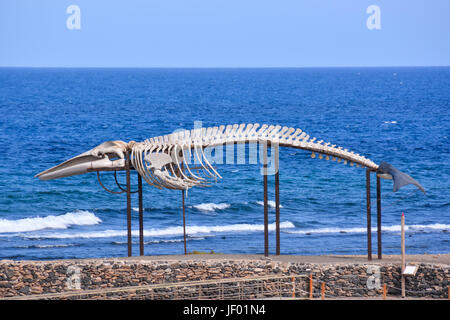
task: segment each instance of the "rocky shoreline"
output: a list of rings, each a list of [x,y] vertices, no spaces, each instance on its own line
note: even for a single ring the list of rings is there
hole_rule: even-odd
[[[398,263],[387,262],[383,263],[372,262],[358,263],[317,263],[293,261],[289,262],[262,258],[242,259],[203,259],[199,256],[189,261],[189,256],[186,260],[126,259],[69,260],[53,261],[0,261],[0,298],[10,298],[20,296],[25,298],[31,295],[38,295],[90,290],[137,287],[158,284],[170,284],[200,281],[251,278],[270,276],[301,276],[296,284],[296,297],[307,297],[310,289],[309,276],[313,281],[312,291],[315,297],[320,296],[323,282],[327,297],[373,297],[382,295],[385,283],[388,296],[400,296],[401,280],[400,267]],[[450,280],[450,269],[448,264],[422,262],[415,264],[419,267],[415,276],[406,278],[407,297],[443,299],[448,299]],[[107,296],[123,299],[133,298],[131,291],[118,291]],[[172,299],[179,288],[171,286],[162,298]],[[256,298],[250,292],[243,297]],[[152,298],[149,293],[140,298]],[[274,285],[273,296],[278,295]],[[204,293],[203,298],[208,298],[208,294]],[[267,296],[271,296],[270,287]],[[195,298],[187,295],[183,298]]]

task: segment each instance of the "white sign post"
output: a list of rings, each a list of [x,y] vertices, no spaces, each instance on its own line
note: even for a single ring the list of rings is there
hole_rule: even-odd
[[[402,257],[401,276],[401,282],[402,298],[406,297],[405,296],[405,278],[404,273],[406,266],[405,247],[405,219],[404,214],[402,211],[401,222],[401,253]]]
[[[406,297],[405,296],[405,277],[408,276],[415,276],[416,273],[418,269],[418,266],[414,265],[406,265],[405,241],[405,219],[404,214],[402,211],[401,224],[401,251],[402,257],[401,278],[401,282],[402,298]]]

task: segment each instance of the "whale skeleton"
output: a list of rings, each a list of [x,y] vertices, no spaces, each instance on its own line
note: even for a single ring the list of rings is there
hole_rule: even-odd
[[[372,260],[371,237],[370,172],[377,172],[377,216],[378,258],[381,259],[381,198],[379,178],[393,179],[393,192],[406,185],[413,184],[425,193],[424,189],[416,180],[384,161],[378,165],[369,159],[354,152],[313,137],[299,129],[278,125],[256,124],[238,124],[178,131],[167,135],[150,138],[142,142],[131,141],[127,143],[119,140],[105,142],[92,149],[36,175],[41,180],[50,180],[92,172],[97,172],[98,181],[104,189],[112,193],[127,193],[127,216],[128,256],[131,256],[132,249],[130,169],[135,169],[138,173],[139,211],[139,229],[140,255],[144,254],[142,190],[142,178],[150,185],[160,189],[169,189],[182,190],[184,243],[184,251],[186,255],[185,202],[185,192],[192,187],[205,187],[222,178],[206,155],[206,149],[238,144],[262,144],[264,176],[264,255],[268,256],[268,247],[267,152],[268,146],[275,149],[276,240],[276,254],[280,255],[278,148],[285,147],[305,150],[311,152],[311,157],[329,160],[354,166],[366,168],[367,226],[368,248],[368,259]],[[114,178],[121,191],[115,192],[108,189],[101,183],[99,171],[114,171]],[[127,182],[125,190],[117,181],[116,171],[126,170]],[[190,167],[192,157],[197,165]]]
[[[193,187],[205,187],[222,178],[210,162],[204,152],[205,148],[212,148],[232,144],[248,144],[255,143],[306,150],[310,152],[312,158],[326,159],[340,163],[353,165],[377,172],[379,177],[394,180],[394,191],[407,184],[414,184],[421,190],[425,192],[422,186],[414,179],[385,162],[380,166],[369,159],[359,154],[331,143],[312,137],[300,129],[277,125],[256,124],[225,125],[178,131],[167,135],[150,138],[142,142],[107,141],[90,150],[36,175],[40,180],[51,180],[96,171],[112,171],[125,170],[127,153],[133,167],[148,184],[160,189],[165,189],[187,190]],[[193,157],[199,166],[190,168],[189,163]]]

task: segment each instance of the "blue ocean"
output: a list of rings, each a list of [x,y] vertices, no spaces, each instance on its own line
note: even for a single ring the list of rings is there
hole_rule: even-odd
[[[361,154],[377,163],[386,161],[418,180],[427,189],[425,195],[412,185],[393,193],[391,180],[382,180],[382,233],[384,254],[400,254],[400,213],[406,213],[406,250],[408,254],[450,253],[450,67],[392,68],[223,69],[142,69],[0,68],[0,138],[3,148],[0,164],[0,259],[37,260],[79,258],[121,257],[127,255],[126,196],[107,193],[99,186],[95,173],[42,182],[33,175],[109,140],[140,141],[182,129],[193,129],[195,121],[201,121],[204,127],[226,124],[255,123],[278,124],[302,129],[310,135]],[[340,163],[312,158],[307,151],[280,148],[281,253],[297,255],[367,254],[365,170]],[[211,187],[190,189],[186,201],[187,251],[261,255],[264,251],[263,214],[263,179],[258,164],[224,164],[216,167],[223,178]],[[181,191],[159,190],[144,184],[144,235],[146,255],[183,254],[182,202]],[[274,176],[269,176],[269,254],[275,254]],[[132,206],[133,254],[138,256],[138,198],[134,193]],[[376,254],[376,183],[372,174],[372,248]],[[112,174],[103,173],[104,185],[115,187]],[[117,178],[124,184],[124,174],[120,173]],[[133,173],[132,184],[135,189],[137,178]]]

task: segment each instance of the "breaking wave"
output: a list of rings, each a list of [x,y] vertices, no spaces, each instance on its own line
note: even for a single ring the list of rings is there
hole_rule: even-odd
[[[51,248],[61,248],[77,246],[74,244],[49,244],[47,245],[37,245],[19,246],[14,247],[17,248],[23,248],[27,249],[34,248],[42,249]]]
[[[326,228],[322,228],[302,230],[288,230],[283,232],[294,234],[326,234],[349,233],[366,233],[368,229],[359,227],[349,228],[342,228],[328,227]],[[405,225],[405,232],[437,232],[441,231],[445,232],[450,229],[450,225],[442,224],[432,224],[428,225]],[[393,225],[391,226],[382,226],[382,232],[401,232],[401,225]],[[377,232],[376,228],[372,227],[372,232]]]
[[[206,234],[228,232],[255,232],[264,230],[264,224],[233,224],[231,225],[205,226],[186,226],[186,233],[190,235],[190,236],[198,234]],[[22,235],[23,237],[31,239],[39,238],[40,239],[58,239],[81,238],[98,238],[121,237],[127,236],[127,230],[102,230],[104,231],[71,233],[52,233],[37,235]],[[149,237],[172,236],[176,236],[183,235],[183,226],[177,226],[175,227],[170,227],[162,229],[150,229],[144,230],[144,236]],[[281,229],[295,228],[293,223],[289,221],[286,221],[279,224]],[[137,237],[140,235],[138,230],[132,230],[132,236]],[[269,224],[269,231],[275,231],[275,223]]]
[[[0,233],[8,233],[25,232],[36,231],[46,229],[66,229],[71,226],[77,225],[79,226],[94,225],[100,223],[101,219],[91,212],[83,210],[78,210],[61,215],[53,215],[42,217],[25,218],[16,220],[0,219]]]
[[[184,239],[163,239],[159,240],[155,240],[149,241],[144,242],[144,245],[156,244],[167,243],[179,243],[184,242]],[[207,238],[203,237],[187,237],[186,241],[197,241],[204,240]],[[119,245],[125,245],[128,243],[124,241],[113,241],[112,244]]]
[[[272,200],[268,200],[268,206],[272,208],[275,208],[276,206],[276,202]],[[256,203],[259,205],[264,206],[264,202],[262,201],[257,201]],[[283,207],[280,203],[280,208],[284,208]]]
[[[229,208],[231,205],[227,203],[218,203],[220,204],[212,203],[202,203],[200,204],[191,206],[194,208],[200,211],[205,212],[214,212],[217,210],[223,210]]]

